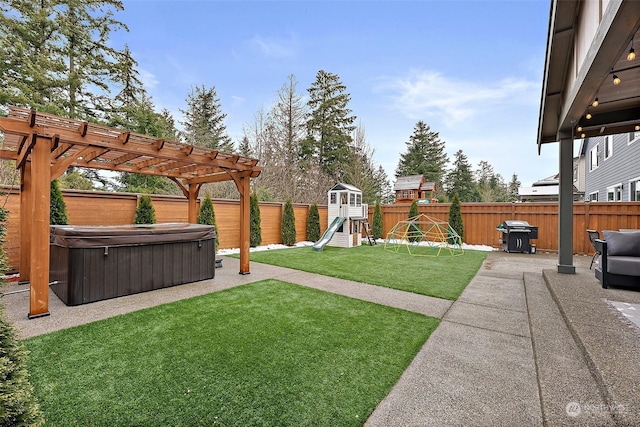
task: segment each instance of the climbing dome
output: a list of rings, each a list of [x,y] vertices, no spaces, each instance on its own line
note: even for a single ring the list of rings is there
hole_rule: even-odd
[[[462,240],[455,230],[450,226],[448,222],[436,219],[423,214],[405,220],[399,221],[387,235],[384,248],[386,250],[398,253],[402,248],[406,248],[408,253],[415,256],[438,256],[442,255],[453,256],[462,255],[464,252],[462,246]]]

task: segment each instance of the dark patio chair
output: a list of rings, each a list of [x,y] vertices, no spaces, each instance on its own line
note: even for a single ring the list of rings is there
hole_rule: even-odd
[[[588,234],[590,242],[591,243],[593,247],[595,252],[593,256],[591,261],[590,268],[591,269],[593,264],[595,261],[601,254],[600,250],[598,248],[595,243],[595,239],[600,239],[600,235],[598,231],[596,230],[586,230]]]

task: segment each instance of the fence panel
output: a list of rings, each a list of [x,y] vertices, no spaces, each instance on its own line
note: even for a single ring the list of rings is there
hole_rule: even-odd
[[[557,251],[558,237],[558,203],[462,203],[461,210],[464,226],[464,241],[469,244],[486,245],[499,248],[500,233],[495,228],[505,220],[523,220],[538,228],[537,247],[539,251]],[[111,193],[71,190],[62,190],[71,225],[122,225],[133,223],[138,195],[125,193]],[[573,246],[576,253],[594,253],[586,233],[586,229],[605,230],[640,229],[640,202],[575,202],[574,207]],[[239,200],[214,199],[213,203],[219,232],[219,248],[239,247]],[[5,252],[13,269],[19,267],[20,247],[20,195],[17,187],[2,187],[6,194],[2,201],[9,211]],[[152,195],[152,200],[158,222],[188,222],[188,202],[184,197]],[[281,243],[281,227],[283,203],[260,202],[262,245]],[[398,222],[408,219],[410,204],[382,205],[384,237]],[[294,204],[297,241],[306,240],[306,223],[310,205]],[[444,221],[448,220],[450,204],[433,203],[418,206],[419,213]],[[318,206],[321,232],[328,227],[327,205]],[[369,209],[369,222],[373,223],[373,204]]]

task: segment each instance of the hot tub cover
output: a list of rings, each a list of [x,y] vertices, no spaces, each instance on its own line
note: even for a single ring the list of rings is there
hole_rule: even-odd
[[[215,238],[215,228],[209,225],[182,223],[162,223],[160,224],[139,224],[115,226],[81,226],[51,225],[50,230],[50,243],[61,247],[74,248],[110,247],[176,242],[194,241],[211,239]]]

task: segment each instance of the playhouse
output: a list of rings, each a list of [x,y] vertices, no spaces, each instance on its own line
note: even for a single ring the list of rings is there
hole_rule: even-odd
[[[362,203],[362,191],[351,185],[342,183],[338,183],[328,191],[328,227],[321,239],[314,244],[313,250],[321,251],[325,245],[348,248],[361,245],[363,227],[368,236],[368,205]]]

